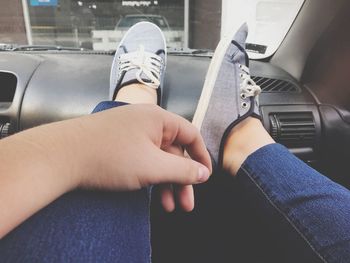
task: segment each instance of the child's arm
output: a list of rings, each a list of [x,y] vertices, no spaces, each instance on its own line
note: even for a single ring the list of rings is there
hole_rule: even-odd
[[[100,188],[121,191],[136,190],[152,184],[167,183],[176,183],[186,185],[204,182],[208,179],[211,166],[209,155],[197,130],[190,123],[176,115],[167,112],[155,106],[126,106],[75,119],[50,124],[31,129],[6,138],[0,142],[0,239],[6,234],[33,214],[63,194],[78,187]],[[183,146],[197,162],[162,151],[172,145]]]

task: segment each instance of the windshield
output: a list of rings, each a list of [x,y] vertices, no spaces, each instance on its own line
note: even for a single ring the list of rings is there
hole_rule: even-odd
[[[223,0],[223,4],[227,7],[223,9],[222,20],[222,34],[228,34],[233,30],[237,30],[244,20],[248,23],[249,31],[247,42],[247,49],[250,58],[255,59],[265,58],[273,55],[280,45],[295,19],[305,0]],[[235,13],[231,13],[233,9]]]
[[[55,46],[91,49],[101,51],[115,50],[125,31],[134,24],[141,21],[149,21],[155,23],[163,30],[167,40],[168,47],[178,49],[186,48],[197,49],[214,50],[221,36],[235,30],[244,22],[248,23],[250,30],[247,47],[251,58],[266,58],[274,53],[288,31],[302,5],[305,0],[203,0],[199,1],[189,0],[161,0],[155,1],[109,0],[28,0],[2,0],[2,7],[0,11],[0,44]]]
[[[146,21],[152,22],[153,23],[160,27],[160,28],[164,30],[168,30],[167,24],[165,18],[165,17],[158,16],[160,17],[150,16],[142,15],[144,16],[128,16],[121,18],[117,24],[116,29],[117,31],[119,28],[126,27],[128,28],[139,22]]]

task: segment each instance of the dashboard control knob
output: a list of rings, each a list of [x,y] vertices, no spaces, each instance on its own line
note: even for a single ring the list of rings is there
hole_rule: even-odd
[[[270,134],[273,139],[276,140],[278,139],[279,129],[279,124],[277,119],[275,115],[271,115],[269,116],[270,122]]]
[[[1,124],[0,127],[0,139],[4,138],[10,135],[10,131],[9,133],[10,127],[10,123],[3,123],[5,124]]]

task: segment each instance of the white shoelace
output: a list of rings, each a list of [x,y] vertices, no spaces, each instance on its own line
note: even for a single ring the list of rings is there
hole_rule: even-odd
[[[139,82],[155,89],[159,87],[160,83],[160,79],[161,69],[163,62],[161,57],[153,53],[147,52],[144,50],[144,46],[140,45],[138,50],[134,52],[123,54],[119,57],[119,72],[126,72],[133,69],[140,69],[136,73],[136,78]],[[141,78],[142,72],[151,82],[146,82]]]
[[[261,88],[251,79],[249,71],[249,68],[245,66],[240,64],[239,66],[242,71],[242,73],[240,73],[240,77],[242,78],[241,88],[240,86],[241,93],[241,97],[244,99],[249,97],[253,97],[258,96],[261,92]]]

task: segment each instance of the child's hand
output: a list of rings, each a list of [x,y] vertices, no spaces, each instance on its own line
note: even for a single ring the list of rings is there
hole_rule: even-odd
[[[174,201],[169,183],[185,186],[176,188],[180,205],[186,210],[193,210],[193,191],[190,185],[205,182],[209,178],[211,166],[210,158],[198,130],[188,121],[176,115],[163,110],[157,106],[149,105],[129,105],[87,116],[81,119],[80,134],[78,145],[79,155],[85,156],[80,186],[94,188],[98,188],[122,191],[136,190],[153,184],[167,184],[162,191],[162,201],[164,208],[168,211],[173,210]],[[183,149],[187,150],[193,160],[183,157]]]

